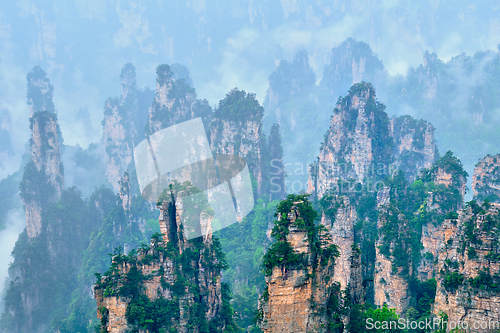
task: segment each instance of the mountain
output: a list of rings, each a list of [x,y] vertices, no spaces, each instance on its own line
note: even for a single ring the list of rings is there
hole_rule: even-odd
[[[472,56],[460,54],[445,62],[435,53],[424,51],[422,58],[422,64],[409,69],[405,75],[391,75],[379,58],[366,43],[349,38],[331,50],[330,63],[324,66],[320,82],[316,84],[312,78],[319,75],[309,65],[313,58],[304,51],[298,51],[292,61],[281,61],[269,78],[269,87],[264,105],[267,112],[264,128],[269,128],[274,121],[281,125],[285,156],[288,191],[297,193],[305,189],[307,166],[318,154],[318,143],[323,141],[321,135],[325,132],[332,111],[343,94],[355,83],[369,82],[376,87],[379,100],[386,106],[386,111],[391,117],[408,115],[424,119],[433,125],[424,131],[425,141],[432,135],[443,151],[451,150],[461,159],[467,171],[472,174],[476,162],[488,154],[497,154],[496,148],[490,143],[498,141],[498,119],[496,110],[500,107],[497,83],[500,76],[498,70],[499,52],[490,51],[478,52]],[[396,131],[404,121],[391,124]],[[417,140],[420,135],[420,130],[415,133]],[[425,123],[418,124],[423,129]],[[425,150],[430,147],[420,147]]]
[[[139,192],[133,150],[138,143],[160,130],[201,116],[210,146],[215,154],[237,155],[246,159],[254,187],[255,200],[259,205],[270,203],[270,198],[279,199],[284,197],[283,174],[277,174],[271,179],[271,162],[281,169],[283,153],[278,127],[274,127],[268,140],[262,129],[263,110],[254,95],[237,89],[230,91],[214,112],[206,101],[196,99],[195,89],[187,84],[190,74],[181,66],[158,65],[156,91],[136,87],[135,66],[129,63],[123,67],[120,77],[122,95],[108,100],[104,108],[102,141],[85,149],[64,144],[52,96],[54,88],[44,71],[36,66],[28,75],[28,105],[31,113],[30,122],[32,137],[23,173],[19,171],[0,183],[1,188],[7,195],[0,203],[8,208],[18,185],[26,213],[26,228],[16,243],[4,298],[5,302],[0,324],[1,332],[92,332],[98,327],[114,326],[115,310],[108,299],[109,293],[96,287],[95,274],[104,277],[96,282],[98,287],[122,277],[116,276],[117,262],[129,257],[129,267],[141,267],[131,272],[140,272],[145,255],[152,269],[168,263],[179,269],[175,274],[165,277],[175,290],[175,301],[180,312],[177,328],[186,332],[197,326],[198,330],[239,331],[237,321],[248,324],[257,305],[257,289],[248,300],[241,297],[247,289],[237,289],[235,305],[241,310],[237,317],[230,303],[232,285],[238,286],[246,269],[234,271],[223,282],[221,270],[227,269],[221,243],[225,245],[230,257],[228,261],[235,266],[233,253],[263,253],[267,220],[250,248],[243,250],[241,241],[230,247],[227,238],[220,241],[210,232],[205,239],[185,240],[181,237],[175,243],[175,252],[170,252],[169,237],[150,245],[150,250],[144,251],[153,235],[170,235],[177,220],[171,218],[171,214],[186,212],[188,205],[180,200],[157,206],[144,200]],[[137,288],[120,301],[136,311],[152,306],[173,304],[161,299],[156,301],[153,293],[149,304]],[[148,319],[134,314],[129,321],[130,327],[147,326]],[[246,227],[255,220],[255,212],[241,223]],[[254,270],[247,278],[258,280],[259,270]],[[166,325],[157,323],[150,327],[154,331]],[[183,313],[188,304],[193,308],[191,314]],[[169,252],[169,257],[157,258],[156,254]],[[67,173],[72,186],[65,188]],[[102,306],[109,308],[106,313],[98,309]],[[240,233],[238,222],[232,229]],[[131,271],[124,269],[122,275],[127,276]],[[75,183],[85,189],[83,194]],[[179,224],[179,236],[184,225]],[[146,278],[151,272],[143,271]]]
[[[498,297],[496,255],[498,205],[489,201],[464,203],[468,175],[459,159],[450,151],[440,158],[432,135],[434,127],[425,121],[417,121],[408,116],[388,119],[384,105],[376,100],[373,85],[366,83],[352,85],[347,95],[338,100],[317,161],[310,166],[308,186],[310,199],[291,195],[278,206],[272,234],[275,241],[263,256],[267,288],[261,296],[259,326],[266,332],[304,331],[309,329],[318,332],[365,332],[367,319],[376,320],[383,318],[422,321],[433,319],[466,320],[471,326],[474,320],[497,321],[499,313],[492,310]],[[494,156],[487,156],[477,164],[474,179],[474,198],[496,200],[494,189],[498,173],[497,162]],[[337,248],[334,262],[324,268],[315,268],[314,263],[329,246]],[[324,238],[317,236],[320,245],[311,244],[313,230],[324,230]],[[294,212],[302,202],[307,202],[308,212]],[[316,215],[319,223],[307,222]],[[315,226],[309,232],[307,225]]]
[[[184,197],[179,193],[193,190],[187,185],[180,185],[166,195],[173,199],[157,203],[160,207],[159,225],[163,233],[153,235],[150,245],[143,244],[137,251],[133,251],[126,255],[119,252],[114,255],[112,265],[102,278],[99,274],[97,283],[94,289],[102,331],[127,332],[131,329],[141,329],[150,332],[157,332],[161,329],[179,332],[201,332],[214,331],[237,332],[238,330],[233,320],[233,311],[230,304],[230,290],[228,284],[221,284],[221,271],[227,265],[218,240],[210,234],[189,241],[184,239],[181,221],[187,217],[200,219],[210,225],[212,217],[207,219],[203,218],[203,214],[209,214],[208,207],[195,207],[188,197]]]

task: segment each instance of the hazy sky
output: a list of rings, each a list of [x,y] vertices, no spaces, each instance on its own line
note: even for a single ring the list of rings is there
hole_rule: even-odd
[[[329,63],[331,50],[349,37],[368,43],[390,74],[405,74],[408,68],[420,65],[424,51],[436,52],[444,62],[461,53],[472,55],[479,50],[495,50],[500,42],[500,5],[495,1],[482,1],[480,6],[472,1],[351,1],[261,0],[217,1],[191,0],[185,2],[157,0],[146,1],[94,0],[57,1],[22,1],[0,3],[0,110],[8,110],[11,115],[11,128],[14,156],[0,164],[0,179],[18,169],[21,155],[29,138],[28,109],[26,102],[26,73],[39,64],[47,73],[54,87],[54,101],[65,143],[85,147],[101,139],[101,123],[105,99],[120,94],[119,72],[125,63],[131,62],[136,66],[138,86],[155,86],[155,67],[162,63],[181,63],[189,69],[199,98],[207,99],[213,107],[234,86],[255,94],[260,103],[264,101],[268,87],[268,77],[281,59],[290,60],[299,49],[307,49],[318,83],[322,76],[324,65]],[[76,115],[87,109],[91,120],[90,126],[83,126]]]
[[[100,129],[104,100],[119,93],[119,71],[126,62],[132,61],[137,68],[139,86],[154,85],[155,79],[154,68],[161,63],[181,63],[189,68],[199,97],[208,99],[212,106],[232,88],[236,87],[256,93],[259,100],[263,102],[268,87],[267,78],[280,58],[291,59],[298,49],[305,48],[308,52],[319,81],[325,63],[329,61],[330,50],[349,37],[367,42],[391,74],[404,74],[409,67],[420,64],[424,50],[435,51],[443,61],[463,52],[471,54],[478,50],[495,49],[500,42],[500,11],[496,1],[482,1],[481,6],[471,1],[319,1],[292,0],[272,1],[263,0],[229,1],[106,1],[98,0],[8,2],[0,3],[0,107],[11,111],[16,135],[16,147],[21,150],[29,136],[25,98],[25,75],[34,66],[40,64],[47,72],[55,88],[55,101],[65,142],[85,146],[100,139],[99,130],[87,135],[73,119],[80,108],[87,108],[91,115],[93,128]]]

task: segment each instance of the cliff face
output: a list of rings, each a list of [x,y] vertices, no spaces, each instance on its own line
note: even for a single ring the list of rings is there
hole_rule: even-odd
[[[266,282],[267,288],[261,300],[260,309],[260,327],[265,332],[326,332],[333,323],[332,314],[338,308],[336,303],[341,297],[340,286],[333,278],[335,258],[339,256],[338,249],[332,242],[326,231],[320,232],[313,237],[312,225],[314,217],[311,213],[312,208],[304,196],[289,196],[287,200],[283,201],[278,208],[278,218],[273,229],[273,237],[277,238],[277,242],[272,245],[264,257],[264,264],[266,272]]]
[[[149,109],[149,133],[151,134],[168,127],[201,116],[207,129],[209,122],[212,110],[207,101],[196,99],[195,90],[188,85],[184,79],[174,80],[174,75],[169,65],[161,65],[157,67],[156,94],[155,99],[152,105]]]
[[[105,151],[105,167],[106,177],[116,192],[119,190],[119,180],[121,176],[129,167],[132,160],[134,139],[138,136],[138,130],[132,121],[132,117],[138,112],[135,68],[132,64],[128,63],[123,68],[120,75],[122,92],[121,98],[107,99],[104,109],[104,118],[102,122],[103,130],[102,144]]]
[[[98,309],[98,316],[101,320],[101,328],[107,332],[127,332],[132,329],[144,329],[144,332],[152,332],[162,328],[175,328],[177,332],[199,332],[209,328],[221,331],[226,327],[233,325],[228,296],[227,286],[221,284],[221,270],[224,266],[225,262],[217,239],[213,239],[211,234],[188,241],[183,239],[181,222],[189,210],[189,202],[184,202],[180,195],[174,195],[172,191],[171,198],[176,200],[166,200],[161,204],[159,222],[163,237],[159,234],[153,235],[150,246],[144,246],[127,256],[118,253],[114,258],[111,268],[94,288]],[[206,218],[202,212],[196,216],[202,222],[210,222],[211,218]]]
[[[369,46],[363,42],[359,42],[352,38],[349,38],[339,46],[332,49],[332,54],[330,64],[326,66],[320,86],[328,92],[331,97],[335,98],[350,88],[353,84],[363,82],[361,81],[376,83],[378,78],[383,76],[384,68],[382,63],[372,51]]]
[[[418,68],[419,76],[419,83],[425,87],[425,91],[424,96],[429,100],[433,100],[435,97],[437,92],[438,78],[438,68],[440,64],[436,53],[429,53],[426,51],[423,57],[423,64]]]
[[[389,122],[382,105],[375,101],[375,92],[371,84],[361,83],[353,86],[345,98],[340,98],[334,111],[330,123],[330,127],[325,135],[325,139],[321,147],[318,162],[311,166],[308,183],[308,192],[313,193],[318,197],[322,197],[328,189],[337,188],[340,180],[349,181],[354,184],[359,183],[367,183],[368,176],[373,179],[378,177],[378,173],[385,173],[389,172],[387,163],[391,163],[390,152]],[[379,171],[374,168],[381,168]]]
[[[119,181],[120,188],[118,193],[121,201],[124,212],[129,212],[131,207],[132,202],[132,198],[129,173],[125,172],[121,179]]]
[[[127,115],[120,112],[123,111],[117,99],[109,99],[106,103],[105,107],[103,125],[103,138],[102,142],[105,150],[105,155],[106,177],[116,191],[119,189],[118,181],[123,173],[132,161],[133,149],[132,145],[131,134],[127,126]]]
[[[54,114],[55,110],[53,102],[53,91],[54,89],[46,75],[46,73],[39,67],[41,66],[36,66],[28,73],[27,78],[27,102],[29,109],[29,113],[30,119],[36,111],[48,111]]]
[[[451,155],[446,155],[446,159],[437,161],[438,153],[434,138],[434,127],[423,120],[418,121],[408,116],[388,119],[384,106],[376,101],[373,87],[365,82],[352,86],[347,96],[339,99],[323,142],[318,160],[309,167],[308,191],[318,199],[323,212],[322,221],[340,250],[340,256],[335,266],[335,278],[343,288],[347,287],[354,304],[371,303],[381,306],[385,304],[396,309],[397,313],[404,313],[410,306],[414,306],[418,299],[410,290],[410,281],[420,267],[420,248],[414,244],[414,239],[422,238],[424,243],[429,241],[427,230],[436,224],[437,217],[459,207],[462,201],[466,174],[462,173],[461,164]],[[417,219],[414,214],[428,206],[431,212],[428,217],[431,222]],[[354,249],[361,246],[361,255],[353,257]],[[421,277],[431,274],[423,268]],[[417,179],[416,185],[409,185]]]
[[[393,231],[400,234],[402,239],[396,241],[385,239],[384,234],[379,235],[375,244],[376,258],[375,262],[374,283],[374,302],[378,307],[386,304],[391,308],[395,308],[397,313],[401,313],[408,308],[410,301],[410,296],[408,288],[408,281],[402,276],[411,274],[411,263],[406,267],[399,267],[395,264],[393,259],[396,255],[406,257],[406,261],[410,261],[411,255],[411,250],[408,238],[402,235],[408,235],[409,223],[401,212],[391,204],[379,206],[379,219],[377,225],[378,229],[388,228],[389,220],[393,221],[396,230]]]
[[[440,159],[436,165],[429,169],[426,176],[428,180],[432,180],[434,184],[444,186],[441,190],[437,189],[427,193],[426,205],[425,207],[426,211],[432,214],[446,214],[453,213],[462,208],[464,199],[467,174],[461,170],[450,156],[450,151],[445,156]],[[425,223],[422,227],[421,241],[422,243],[422,257],[418,269],[419,279],[424,280],[437,277],[438,270],[435,261],[438,257],[439,251],[444,245],[445,239],[449,238],[451,233],[455,233],[455,228],[445,218],[444,222],[437,224],[433,222]]]
[[[280,132],[280,128],[278,124],[274,124],[271,129],[269,140],[270,167],[269,170],[270,180],[270,192],[271,200],[278,199],[284,199],[286,195],[285,178],[285,173],[283,159],[283,150],[281,136]]]
[[[30,127],[31,131],[30,150],[30,162],[26,165],[21,186],[21,195],[25,206],[27,225],[28,237],[33,238],[41,232],[41,215],[44,208],[49,202],[53,202],[59,199],[64,188],[64,170],[61,162],[60,139],[60,132],[52,101],[53,88],[45,74],[39,67],[35,67],[27,76],[28,82],[28,104],[30,108]],[[38,109],[46,106],[50,109]]]
[[[476,165],[473,177],[472,186],[474,193],[474,200],[483,200],[487,199],[491,202],[495,202],[500,203],[500,154],[493,156],[489,155],[480,160]]]
[[[424,309],[419,303],[422,296],[422,289],[427,288],[429,294],[432,294],[432,281],[438,277],[439,270],[436,265],[440,249],[444,246],[445,238],[455,231],[449,220],[454,217],[454,212],[463,205],[463,191],[466,179],[466,175],[459,160],[449,152],[428,169],[424,169],[411,185],[407,181],[400,173],[394,177],[389,187],[380,190],[377,195],[378,207],[377,236],[375,246],[374,296],[374,303],[379,306],[386,304],[402,314],[409,310],[419,309],[420,313],[430,311],[428,307]]]
[[[422,120],[418,121],[408,116],[393,118],[389,121],[385,110],[385,106],[376,101],[375,92],[370,83],[360,83],[352,86],[347,96],[339,99],[330,121],[330,127],[325,135],[320,151],[318,161],[312,164],[309,171],[308,192],[318,196],[322,197],[328,189],[339,190],[339,181],[347,182],[346,188],[357,183],[363,184],[362,190],[373,191],[376,186],[376,182],[387,176],[392,176],[395,170],[402,170],[408,179],[413,180],[423,168],[429,168],[435,162],[439,155],[434,139],[434,129],[431,124]]]
[[[296,122],[301,111],[297,108],[290,110],[284,106],[288,101],[303,98],[307,98],[309,93],[311,93],[315,86],[315,73],[309,64],[308,53],[304,50],[300,50],[294,57],[293,61],[289,62],[285,60],[280,61],[276,69],[269,78],[269,88],[264,106],[272,114],[268,115],[272,121],[277,123],[283,128],[290,131],[294,130],[302,124]]]
[[[366,291],[363,285],[363,275],[361,261],[360,251],[358,246],[355,242],[355,225],[358,220],[358,215],[355,207],[351,202],[348,196],[334,196],[327,208],[327,213],[323,212],[321,218],[321,223],[328,230],[332,243],[338,247],[340,255],[335,261],[335,265],[332,280],[339,283],[341,289],[348,289],[351,300],[356,304],[364,303]]]
[[[473,326],[475,322],[480,323],[500,320],[500,290],[498,286],[500,279],[498,274],[500,267],[500,260],[497,243],[499,238],[498,229],[500,221],[499,206],[491,206],[487,204],[480,206],[473,202],[460,212],[457,219],[451,220],[443,225],[444,235],[443,242],[440,247],[436,268],[439,272],[434,313],[437,315],[446,313],[449,321],[466,322],[477,332],[489,332],[485,327]]]
[[[414,180],[417,176],[420,170],[426,168],[430,168],[437,159],[439,155],[437,147],[434,138],[434,128],[431,124],[424,120],[417,121],[409,116],[396,117],[391,119],[391,135],[394,141],[393,155],[395,159],[395,168],[403,170],[409,179]]]
[[[445,246],[448,239],[456,233],[456,224],[451,220],[444,220],[443,224],[436,225],[431,223],[423,225],[421,240],[423,249],[422,250],[422,259],[418,268],[418,276],[421,281],[433,278],[437,278],[440,273],[435,261],[439,256],[440,250]]]
[[[276,137],[279,133],[273,134],[273,141],[268,143],[263,132],[262,125],[262,119],[264,111],[253,94],[248,94],[243,91],[233,89],[219,104],[215,111],[210,128],[210,142],[212,151],[216,154],[223,154],[236,155],[244,157],[248,164],[249,170],[254,181],[256,194],[260,195],[264,193],[268,193],[274,189],[269,189],[269,174],[271,170],[271,160],[269,150],[269,143],[273,144],[272,148],[276,159],[274,163],[280,167],[283,163],[280,154],[281,146],[278,138]],[[276,184],[284,184],[284,176],[282,172],[278,172]],[[280,188],[275,188],[277,195],[281,195],[284,189],[284,185]]]

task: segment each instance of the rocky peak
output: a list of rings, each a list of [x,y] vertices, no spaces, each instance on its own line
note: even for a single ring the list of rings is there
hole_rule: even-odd
[[[128,171],[126,171],[121,179],[120,178],[119,185],[119,195],[123,209],[125,212],[129,212],[131,207],[132,195],[131,196],[130,185],[130,179]]]
[[[122,69],[120,74],[122,94],[121,99],[122,104],[127,102],[130,103],[137,103],[137,96],[135,96],[137,92],[136,79],[136,73],[134,65],[131,63],[126,63]]]
[[[305,195],[289,195],[287,199],[281,202],[277,210],[277,218],[271,235],[277,240],[270,247],[264,257],[263,265],[265,269],[267,287],[261,299],[259,310],[260,326],[264,332],[326,332],[330,325],[343,325],[341,319],[332,317],[333,308],[331,304],[338,304],[341,293],[339,284],[330,278],[334,273],[335,258],[339,256],[338,247],[333,244],[326,229],[316,228],[314,224],[316,214]]]
[[[103,130],[102,144],[105,151],[105,161],[106,177],[116,192],[119,190],[119,183],[120,177],[132,162],[133,154],[132,132],[129,120],[129,113],[125,105],[120,103],[118,98],[113,99],[109,98],[106,102],[104,109],[104,118],[102,122]]]
[[[282,60],[277,65],[275,70],[269,77],[269,88],[263,106],[266,111],[264,125],[266,133],[271,130],[272,124],[278,124],[282,131],[285,165],[300,166],[301,171],[295,172],[287,171],[288,192],[300,192],[305,190],[305,182],[307,175],[306,167],[317,154],[314,149],[298,149],[298,147],[306,147],[310,142],[315,144],[321,139],[321,135],[324,130],[324,124],[329,118],[318,105],[318,99],[313,99],[317,90],[315,73],[310,64],[308,55],[305,50],[300,50],[295,55],[292,61]],[[316,114],[312,119],[309,114]]]
[[[55,109],[53,102],[53,87],[50,83],[50,81],[47,77],[46,73],[42,70],[40,66],[35,66],[27,75],[27,102],[29,109],[29,117],[31,118],[36,111],[48,111],[54,113]]]
[[[264,111],[255,98],[254,94],[247,94],[244,90],[233,89],[227,94],[225,99],[221,100],[215,110],[210,129],[210,137],[211,149],[216,154],[227,155],[236,155],[244,157],[248,164],[249,170],[251,174],[257,182],[257,193],[261,194],[263,190],[263,186],[267,181],[263,172],[265,167],[263,153],[268,149],[267,144],[262,128],[262,119]]]
[[[150,134],[179,123],[198,117],[202,117],[205,125],[208,126],[212,111],[206,100],[198,100],[194,89],[189,86],[184,79],[174,80],[174,74],[171,70],[169,65],[164,64],[157,67],[156,93],[155,100],[149,110],[149,130]]]
[[[330,60],[330,64],[325,66],[323,78],[320,84],[331,96],[337,96],[348,89],[352,85],[363,81],[368,82],[377,82],[377,77],[383,72],[384,68],[382,63],[372,51],[368,44],[357,40],[353,38],[349,38],[339,46],[332,49],[332,55]]]
[[[309,173],[308,192],[316,196],[322,211],[321,222],[330,233],[331,237],[342,251],[335,267],[334,278],[343,288],[349,286],[347,290],[355,304],[370,302],[382,307],[385,303],[401,314],[411,307],[417,307],[422,314],[429,309],[418,306],[420,300],[411,283],[418,276],[423,287],[432,291],[432,283],[426,280],[436,276],[428,258],[432,255],[436,257],[440,242],[435,240],[442,232],[433,228],[439,228],[446,215],[461,207],[465,190],[466,174],[460,161],[450,153],[436,161],[438,153],[434,138],[434,128],[428,122],[407,116],[388,119],[384,106],[376,101],[375,92],[370,83],[360,83],[352,86],[346,97],[340,98],[335,108],[317,161],[311,165]],[[415,244],[415,239],[420,239],[428,247],[423,250]],[[361,254],[356,256],[357,243],[361,248]]]
[[[164,107],[171,108],[174,101],[169,99],[169,93],[172,89],[174,84],[173,75],[174,75],[171,71],[169,65],[161,65],[157,67],[156,96],[156,101],[160,107]]]
[[[119,181],[124,172],[128,170],[133,159],[133,146],[140,134],[145,129],[139,128],[135,122],[136,114],[139,113],[138,104],[138,91],[136,85],[136,80],[135,67],[130,63],[128,63],[122,68],[120,76],[122,93],[120,98],[110,98],[106,101],[104,109],[104,118],[102,122],[103,131],[102,144],[105,151],[105,167],[106,177],[116,192],[120,189]]]
[[[309,63],[308,53],[304,50],[300,50],[296,54],[291,62],[282,60],[273,73],[269,76],[269,87],[266,100],[264,104],[266,109],[275,112],[277,122],[282,125],[281,119],[280,106],[288,101],[292,98],[299,96],[307,96],[315,86],[315,74]],[[287,124],[291,124],[291,119],[283,122]]]
[[[182,199],[182,191],[189,191],[189,186],[184,184],[181,189],[166,191],[158,204],[161,212],[159,221],[162,234],[153,235],[150,246],[145,245],[127,256],[117,252],[110,269],[99,281],[94,288],[98,309],[98,316],[101,320],[101,329],[110,332],[128,332],[129,330],[140,329],[150,332],[173,328],[179,333],[204,332],[205,327],[218,331],[230,330],[236,327],[233,321],[227,286],[221,282],[221,271],[226,265],[218,240],[210,234],[187,241],[183,236],[182,222],[190,210],[188,201]]]
[[[28,87],[28,104],[30,108],[30,127],[31,131],[30,150],[30,162],[26,165],[22,181],[20,185],[22,198],[25,205],[27,224],[28,237],[33,238],[41,232],[41,215],[43,210],[49,202],[58,201],[64,188],[64,171],[61,159],[61,136],[52,100],[53,87],[41,68],[37,66],[27,75]]]
[[[425,97],[430,100],[434,99],[436,95],[437,89],[437,83],[438,77],[437,77],[439,66],[442,62],[438,57],[436,53],[430,53],[426,51],[423,56],[423,65],[419,68],[420,72],[420,83],[426,86],[426,90]]]
[[[500,203],[500,153],[494,156],[488,155],[482,159],[476,164],[473,177],[472,186],[474,194],[474,199],[478,201],[488,200],[491,202]]]
[[[343,98],[339,98],[330,121],[330,127],[324,137],[317,163],[311,166],[308,184],[308,192],[313,193],[319,197],[323,196],[327,189],[335,187],[340,180],[365,183],[370,179],[375,180],[384,174],[388,174],[390,170],[392,139],[389,134],[389,122],[384,105],[376,101],[375,90],[371,84],[363,82],[352,86],[347,96]]]
[[[434,127],[428,122],[424,120],[416,120],[409,116],[393,117],[390,124],[391,128],[391,135],[394,139],[394,145],[393,153],[395,161],[395,167],[405,172],[405,174],[410,180],[414,180],[422,169],[431,167],[433,163],[437,160],[439,153],[434,138]]]
[[[433,181],[437,186],[444,185],[447,190],[440,195],[438,189],[436,193],[432,192],[429,197],[428,206],[431,209],[439,209],[445,212],[454,211],[462,207],[466,190],[466,185],[468,174],[463,168],[461,161],[453,155],[452,151],[448,151],[445,155],[438,160],[431,168],[423,171],[422,178],[425,181]]]
[[[436,53],[430,53],[426,51],[423,56],[423,65],[422,65],[425,71],[429,74],[435,74],[436,72],[436,63],[439,61]]]

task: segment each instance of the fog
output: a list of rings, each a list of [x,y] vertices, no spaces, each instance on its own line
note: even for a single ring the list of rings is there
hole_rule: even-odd
[[[454,2],[417,1],[403,2],[394,0],[365,3],[345,1],[311,3],[307,1],[242,1],[226,3],[221,1],[208,2],[201,0],[178,4],[162,1],[80,1],[62,3],[54,1],[25,1],[0,4],[0,77],[0,106],[8,109],[13,117],[14,145],[18,154],[28,137],[25,95],[25,75],[34,65],[40,65],[48,74],[55,88],[54,100],[66,144],[79,144],[83,147],[98,140],[103,104],[107,97],[116,95],[119,90],[118,74],[123,65],[131,60],[137,68],[138,85],[154,87],[154,68],[161,63],[180,63],[189,67],[199,98],[207,98],[212,106],[223,98],[228,91],[235,87],[256,93],[258,100],[263,102],[267,89],[267,78],[275,67],[275,60],[291,59],[297,50],[303,48],[309,52],[311,64],[320,81],[324,64],[329,61],[330,50],[350,36],[369,44],[382,61],[390,74],[406,74],[408,68],[420,65],[424,51],[436,52],[444,62],[461,53],[473,54],[478,50],[495,50],[500,41],[499,9],[495,1],[484,1],[481,6],[464,1]],[[73,120],[81,107],[89,110],[92,125],[97,130],[86,134]]]
[[[6,284],[8,284],[7,278],[9,265],[12,261],[11,253],[13,249],[18,236],[22,232],[25,227],[25,214],[20,210],[11,210],[7,215],[8,222],[5,229],[0,232],[0,293],[1,297],[0,302],[0,312],[3,312],[4,289]]]
[[[291,60],[298,50],[305,49],[309,56],[309,62],[316,75],[316,83],[320,84],[325,65],[329,64],[332,50],[350,37],[367,43],[382,62],[391,80],[397,80],[422,64],[424,51],[435,52],[443,62],[450,64],[456,82],[461,88],[453,102],[455,122],[467,122],[468,92],[483,81],[487,69],[476,67],[472,73],[463,73],[463,65],[457,57],[463,54],[472,56],[479,51],[496,51],[500,41],[500,6],[497,1],[489,0],[476,4],[466,1],[400,1],[396,0],[358,1],[257,0],[223,1],[188,0],[184,2],[158,1],[89,0],[61,1],[22,0],[14,2],[3,1],[0,5],[0,109],[8,113],[11,118],[0,128],[11,137],[7,147],[0,146],[0,180],[20,169],[30,135],[26,91],[26,73],[39,64],[54,85],[54,102],[64,143],[72,148],[66,151],[78,151],[101,141],[104,101],[120,94],[120,71],[125,63],[132,62],[136,68],[138,88],[148,86],[154,90],[156,65],[178,63],[187,67],[199,98],[208,100],[213,108],[232,89],[236,87],[255,94],[260,103],[264,103],[269,86],[268,79],[281,60]],[[25,223],[24,212],[9,211],[7,227],[0,231],[0,284],[5,280],[14,244]],[[67,186],[78,185],[87,197],[97,184],[81,182],[92,175],[92,171],[79,169],[70,155],[63,153]],[[406,104],[391,105],[389,101],[387,110],[390,115],[408,114],[433,121],[433,116]],[[498,152],[498,143],[483,143],[475,150],[482,154]],[[447,150],[443,132],[450,129],[437,126],[438,145],[442,154]],[[462,156],[470,175],[476,155]],[[494,123],[500,123],[500,110],[489,110]],[[381,99],[391,98],[382,94]]]

